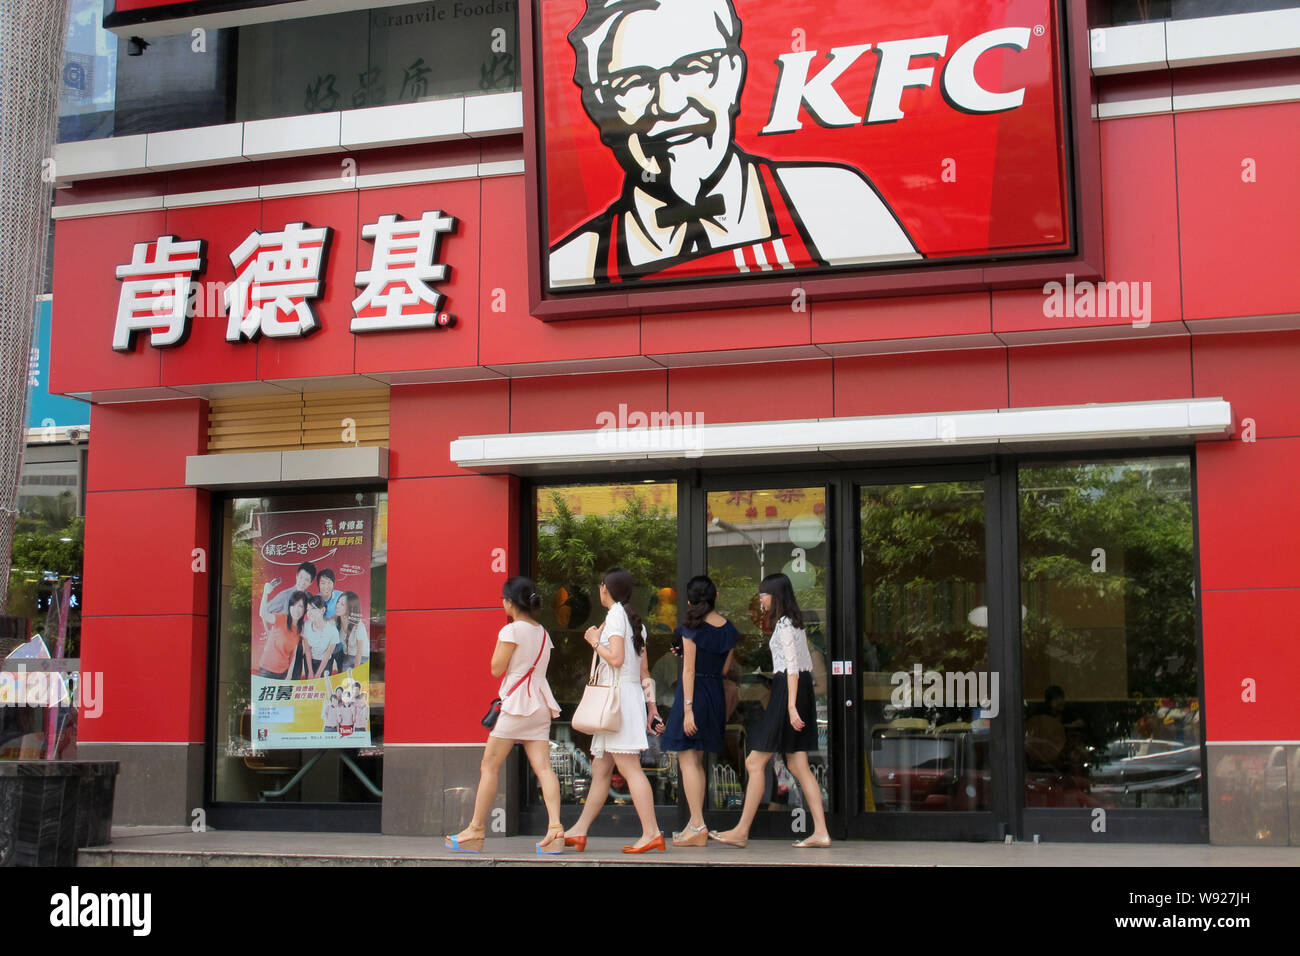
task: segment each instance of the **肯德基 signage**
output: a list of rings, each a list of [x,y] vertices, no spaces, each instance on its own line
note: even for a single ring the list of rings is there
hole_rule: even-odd
[[[237,277],[221,291],[227,317],[226,340],[233,343],[252,341],[263,335],[272,338],[303,337],[320,327],[311,303],[322,295],[332,229],[295,221],[273,231],[254,230],[228,255]],[[450,265],[438,262],[441,236],[455,232],[456,218],[437,210],[424,212],[419,219],[405,220],[389,213],[362,227],[360,236],[375,245],[371,266],[354,273],[359,294],[352,300],[352,333],[453,327],[457,318],[442,308],[445,297],[433,287],[449,278]],[[134,244],[131,262],[118,265],[116,275],[121,282],[112,346],[115,351],[131,352],[135,334],[149,332],[149,343],[157,349],[179,345],[188,338],[197,294],[196,278],[205,272],[206,240],[164,235]]]
[[[615,292],[699,280],[736,282],[809,273],[825,275],[1067,254],[1075,248],[1063,6],[1053,0],[1011,0],[836,4],[808,0],[533,0],[532,18],[538,235],[534,237],[543,297],[594,291]]]

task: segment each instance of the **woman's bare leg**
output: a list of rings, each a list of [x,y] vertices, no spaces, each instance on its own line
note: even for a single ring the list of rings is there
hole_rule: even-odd
[[[560,787],[558,779],[550,763],[550,742],[546,740],[532,740],[521,742],[531,765],[541,787],[544,802],[547,809],[549,826],[561,825],[560,812]]]
[[[459,840],[476,839],[483,836],[486,823],[498,786],[500,769],[515,743],[511,740],[494,737],[489,737],[486,743],[480,769],[480,778],[477,790],[472,820],[469,826],[458,834]]]
[[[746,841],[765,789],[765,770],[773,754],[765,752],[753,751],[746,758],[747,783],[741,818],[736,827],[731,830],[720,833],[724,841]]]
[[[685,750],[678,753],[679,767],[683,788],[690,811],[689,826],[698,830],[704,826],[703,808],[705,796],[705,778],[700,751]]]
[[[817,843],[830,841],[829,833],[826,825],[820,785],[811,770],[806,752],[802,751],[785,755],[786,765],[799,783],[805,804],[813,818],[814,831],[809,840]]]
[[[548,848],[558,829],[561,848],[563,842],[562,826],[560,816],[560,787],[558,779],[550,763],[550,742],[546,740],[521,741],[527,757],[540,784],[548,815],[548,833],[541,843]]]
[[[614,763],[611,755],[607,754],[592,760],[592,776],[583,810],[577,822],[566,831],[566,836],[575,837],[587,835],[589,827],[603,806],[608,796]]]
[[[612,755],[615,763],[627,782],[630,795],[643,829],[642,837],[634,846],[639,847],[648,843],[660,834],[654,815],[653,792],[640,763],[640,755],[617,753]]]

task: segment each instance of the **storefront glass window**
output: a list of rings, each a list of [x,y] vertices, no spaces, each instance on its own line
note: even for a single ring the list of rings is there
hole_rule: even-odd
[[[984,483],[960,481],[863,487],[859,493],[862,641],[863,733],[865,765],[865,811],[920,811],[987,810],[991,808],[990,721],[998,716],[1003,689],[988,665],[989,633],[986,579]]]
[[[672,630],[677,626],[678,524],[676,483],[648,481],[639,483],[540,487],[534,493],[535,534],[534,569],[543,606],[537,618],[551,635],[554,645],[547,676],[563,714],[552,725],[552,763],[560,780],[563,803],[583,803],[590,780],[589,737],[573,730],[569,724],[588,678],[592,653],[582,636],[586,628],[604,620],[597,587],[604,572],[616,566],[631,571],[637,582],[632,598],[648,633],[647,661],[656,683],[659,710],[666,720],[673,699],[677,659],[669,652]],[[678,779],[675,757],[658,749],[658,739],[653,737],[641,760],[659,805],[677,803]],[[631,804],[626,785],[616,772],[609,802]],[[540,804],[540,792],[529,770],[530,800]]]
[[[229,499],[224,503],[220,578],[218,663],[216,676],[215,801],[220,802],[374,803],[380,800],[384,714],[385,580],[387,553],[387,495],[384,491]]]
[[[1195,631],[1194,563],[1190,459],[1178,457],[1020,467],[1019,522],[1025,724],[1025,802],[1028,807],[1200,808],[1203,727],[1199,696],[1199,659]]]
[[[728,714],[723,754],[715,755],[708,767],[706,809],[741,809],[746,785],[745,759],[748,738],[759,725],[772,688],[772,659],[758,596],[760,582],[769,574],[785,573],[790,579],[803,619],[813,667],[818,748],[808,754],[810,766],[821,784],[824,808],[834,810],[830,788],[828,749],[827,659],[829,632],[827,601],[830,549],[826,527],[826,493],[824,487],[735,489],[707,494],[707,572],[718,587],[717,611],[734,624],[742,635],[734,650],[735,667],[723,677]],[[762,808],[787,812],[805,804],[797,782],[778,754],[766,767],[767,782]]]

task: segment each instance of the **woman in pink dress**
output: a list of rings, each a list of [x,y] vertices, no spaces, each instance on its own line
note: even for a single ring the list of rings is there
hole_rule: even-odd
[[[492,676],[503,676],[500,688],[501,712],[487,742],[484,753],[472,820],[459,834],[445,837],[445,847],[462,852],[481,852],[486,834],[486,823],[498,786],[500,768],[516,742],[521,743],[542,789],[549,820],[546,838],[536,845],[539,854],[559,854],[564,848],[564,835],[560,817],[560,784],[550,764],[550,720],[561,712],[545,677],[553,644],[544,628],[532,616],[542,605],[532,580],[521,576],[509,579],[503,589],[503,606],[512,621],[501,629],[491,661]]]

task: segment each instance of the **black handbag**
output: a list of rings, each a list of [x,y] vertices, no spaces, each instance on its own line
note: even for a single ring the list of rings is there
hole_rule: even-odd
[[[500,715],[502,707],[502,698],[498,697],[491,701],[487,710],[480,722],[484,727],[490,730],[494,728]],[[547,638],[544,633],[538,655],[534,663],[529,669],[507,692],[507,696],[513,693],[522,684],[530,678],[546,647]]]

